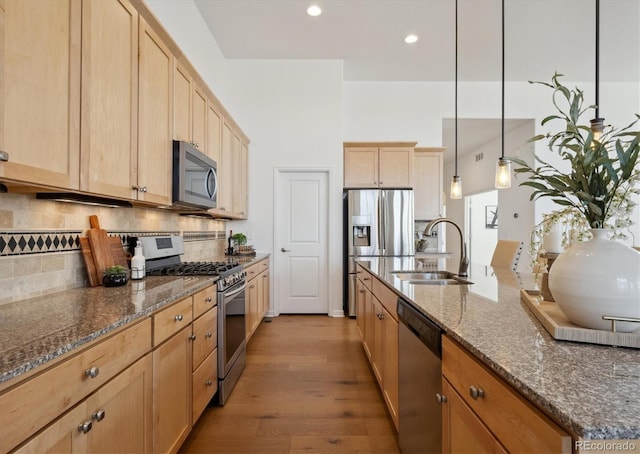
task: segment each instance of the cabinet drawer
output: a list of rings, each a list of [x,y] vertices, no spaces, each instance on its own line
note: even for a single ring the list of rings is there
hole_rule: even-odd
[[[204,313],[208,310],[217,305],[216,294],[216,290],[215,286],[211,286],[204,289],[196,293],[193,297],[193,318],[194,320]]]
[[[398,296],[385,285],[377,279],[373,277],[372,282],[372,292],[376,297],[380,301],[387,311],[396,322],[398,321],[397,312],[397,302]]]
[[[364,268],[358,265],[356,269],[356,274],[357,278],[361,280],[365,286],[365,287],[371,291],[373,287],[372,284],[373,278],[371,274]]]
[[[86,396],[101,386],[151,349],[151,319],[146,319],[92,346],[8,391],[0,396],[0,452],[6,452],[52,421]]]
[[[445,335],[442,340],[442,366],[443,374],[464,400],[509,451],[534,452],[564,452],[571,453],[571,437],[547,417],[457,344]],[[472,397],[473,392],[477,397]]]
[[[171,336],[190,324],[192,320],[192,303],[193,297],[188,297],[153,315],[153,329],[154,347],[160,344]]]
[[[193,397],[192,418],[192,424],[195,424],[213,396],[217,391],[218,387],[217,366],[217,356],[218,350],[216,348],[193,373],[192,384]]]
[[[247,282],[256,277],[265,270],[269,268],[269,262],[268,258],[265,258],[256,263],[254,263],[247,267],[245,267],[245,271],[247,275],[246,278]]]
[[[193,370],[195,370],[217,345],[217,309],[211,309],[193,322],[193,334],[195,338],[193,342]]]

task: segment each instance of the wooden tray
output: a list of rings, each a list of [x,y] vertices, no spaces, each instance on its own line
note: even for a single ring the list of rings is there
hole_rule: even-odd
[[[554,339],[613,346],[618,346],[636,348],[640,348],[640,334],[639,330],[632,332],[616,332],[583,328],[572,323],[564,314],[556,303],[542,300],[537,290],[527,290],[521,289],[520,294],[523,302],[532,312]]]

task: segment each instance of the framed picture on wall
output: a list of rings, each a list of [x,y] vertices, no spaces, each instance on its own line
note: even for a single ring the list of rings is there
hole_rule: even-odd
[[[493,205],[486,205],[485,208],[485,229],[494,229],[498,228],[498,207]]]

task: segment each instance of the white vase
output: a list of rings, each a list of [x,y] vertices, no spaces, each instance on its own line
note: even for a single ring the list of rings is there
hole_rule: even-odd
[[[591,229],[593,239],[578,243],[561,253],[554,262],[549,272],[549,286],[555,300],[563,312],[573,323],[583,327],[610,331],[612,322],[601,319],[603,315],[640,318],[640,252],[613,240],[609,240],[609,229]],[[640,324],[628,322],[617,322],[616,327],[617,331],[626,332],[633,331],[640,328]]]
[[[560,253],[563,251],[562,242],[562,226],[558,223],[554,223],[547,234],[543,236],[542,244],[541,246],[546,252],[551,253]]]

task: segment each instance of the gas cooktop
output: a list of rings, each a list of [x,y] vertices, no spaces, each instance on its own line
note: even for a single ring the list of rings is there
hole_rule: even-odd
[[[240,266],[237,262],[183,262],[179,263],[166,265],[153,269],[147,269],[147,275],[154,276],[164,276],[203,275],[224,277],[229,274],[235,272],[236,268]]]

